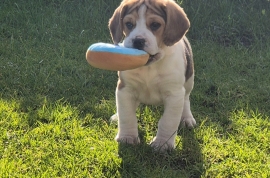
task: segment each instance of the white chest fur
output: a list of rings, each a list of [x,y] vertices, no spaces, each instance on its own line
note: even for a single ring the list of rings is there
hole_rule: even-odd
[[[124,83],[124,90],[128,90],[135,96],[133,96],[138,102],[146,104],[162,104],[164,100],[168,95],[172,95],[182,88],[185,81],[184,75],[185,71],[185,63],[183,59],[183,52],[180,42],[172,47],[166,48],[164,52],[164,57],[155,63],[148,66],[141,67],[137,69],[126,71],[120,72],[120,78]]]

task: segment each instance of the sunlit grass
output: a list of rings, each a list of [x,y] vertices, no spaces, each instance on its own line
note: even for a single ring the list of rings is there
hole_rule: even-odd
[[[270,57],[268,33],[269,23],[265,24],[270,2],[255,3],[249,0],[250,6],[235,6],[248,1],[218,1],[200,2],[182,1],[183,5],[191,20],[192,28],[188,34],[193,48],[196,72],[194,89],[191,96],[192,110],[198,124],[196,128],[191,130],[180,128],[178,133],[176,150],[165,154],[154,152],[149,145],[150,141],[156,135],[158,118],[162,115],[163,107],[142,106],[138,109],[139,133],[142,143],[136,146],[119,145],[114,140],[118,125],[109,121],[110,116],[116,112],[114,92],[117,80],[117,73],[91,68],[85,60],[85,51],[90,44],[100,41],[110,42],[107,22],[119,1],[69,1],[31,1],[27,2],[4,1],[0,6],[0,143],[0,177],[162,177],[265,177],[270,177],[270,150],[269,146],[270,130],[269,114],[270,92]],[[242,42],[243,36],[248,41]],[[248,13],[253,12],[253,18]],[[235,31],[230,34],[232,27]]]

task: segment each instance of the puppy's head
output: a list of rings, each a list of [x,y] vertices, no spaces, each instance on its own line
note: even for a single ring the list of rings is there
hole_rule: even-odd
[[[112,38],[114,43],[117,44],[124,38],[124,45],[125,47],[141,49],[147,52],[151,55],[150,59],[153,61],[157,60],[160,56],[159,54],[164,46],[172,46],[182,38],[185,34],[189,28],[190,24],[188,19],[182,8],[177,5],[174,0],[123,0],[119,7],[115,11],[113,15],[109,21],[109,27]]]

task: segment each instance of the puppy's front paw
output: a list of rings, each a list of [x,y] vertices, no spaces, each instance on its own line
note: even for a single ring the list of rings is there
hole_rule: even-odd
[[[174,141],[172,141],[164,139],[159,139],[155,137],[151,143],[150,142],[151,148],[152,146],[155,150],[163,152],[166,151],[171,150],[175,148]]]
[[[131,136],[118,136],[118,134],[115,138],[116,141],[118,142],[130,144],[135,145],[135,144],[139,144],[140,142],[140,141],[139,137]]]
[[[185,117],[183,118],[182,118],[181,122],[181,126],[191,128],[195,127],[196,123],[196,120],[192,117]]]

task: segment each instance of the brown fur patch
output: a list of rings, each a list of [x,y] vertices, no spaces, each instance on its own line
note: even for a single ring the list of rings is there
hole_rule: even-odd
[[[150,27],[152,23],[159,23],[161,25],[160,28],[154,31],[152,31],[152,32],[156,37],[159,48],[160,46],[161,48],[164,43],[163,42],[163,35],[165,27],[165,21],[163,17],[151,9],[148,9],[146,12],[146,22],[147,28],[151,31],[151,28]]]
[[[165,29],[163,35],[163,41],[165,45],[170,46],[171,46],[180,40],[185,34],[189,28],[190,27],[190,23],[184,11],[183,10],[175,1],[171,0],[145,0],[146,5],[151,9],[157,13],[162,17],[163,17],[166,23]]]
[[[138,12],[137,10],[134,10],[132,11],[126,15],[123,19],[123,32],[125,36],[128,36],[131,31],[131,30],[128,29],[125,24],[128,22],[132,23],[134,25],[134,29],[136,25],[136,21],[137,21],[139,17]]]
[[[186,70],[185,75],[186,81],[194,74],[194,70],[193,55],[191,47],[189,42],[187,38],[185,37],[183,38],[184,44],[185,54],[186,66]]]
[[[123,33],[123,19],[125,16],[136,8],[137,8],[142,4],[144,0],[123,0],[119,7],[116,9],[113,15],[110,19],[109,21],[109,25],[108,25],[110,30],[111,36],[113,40],[114,44],[118,44],[122,39],[124,34]]]

